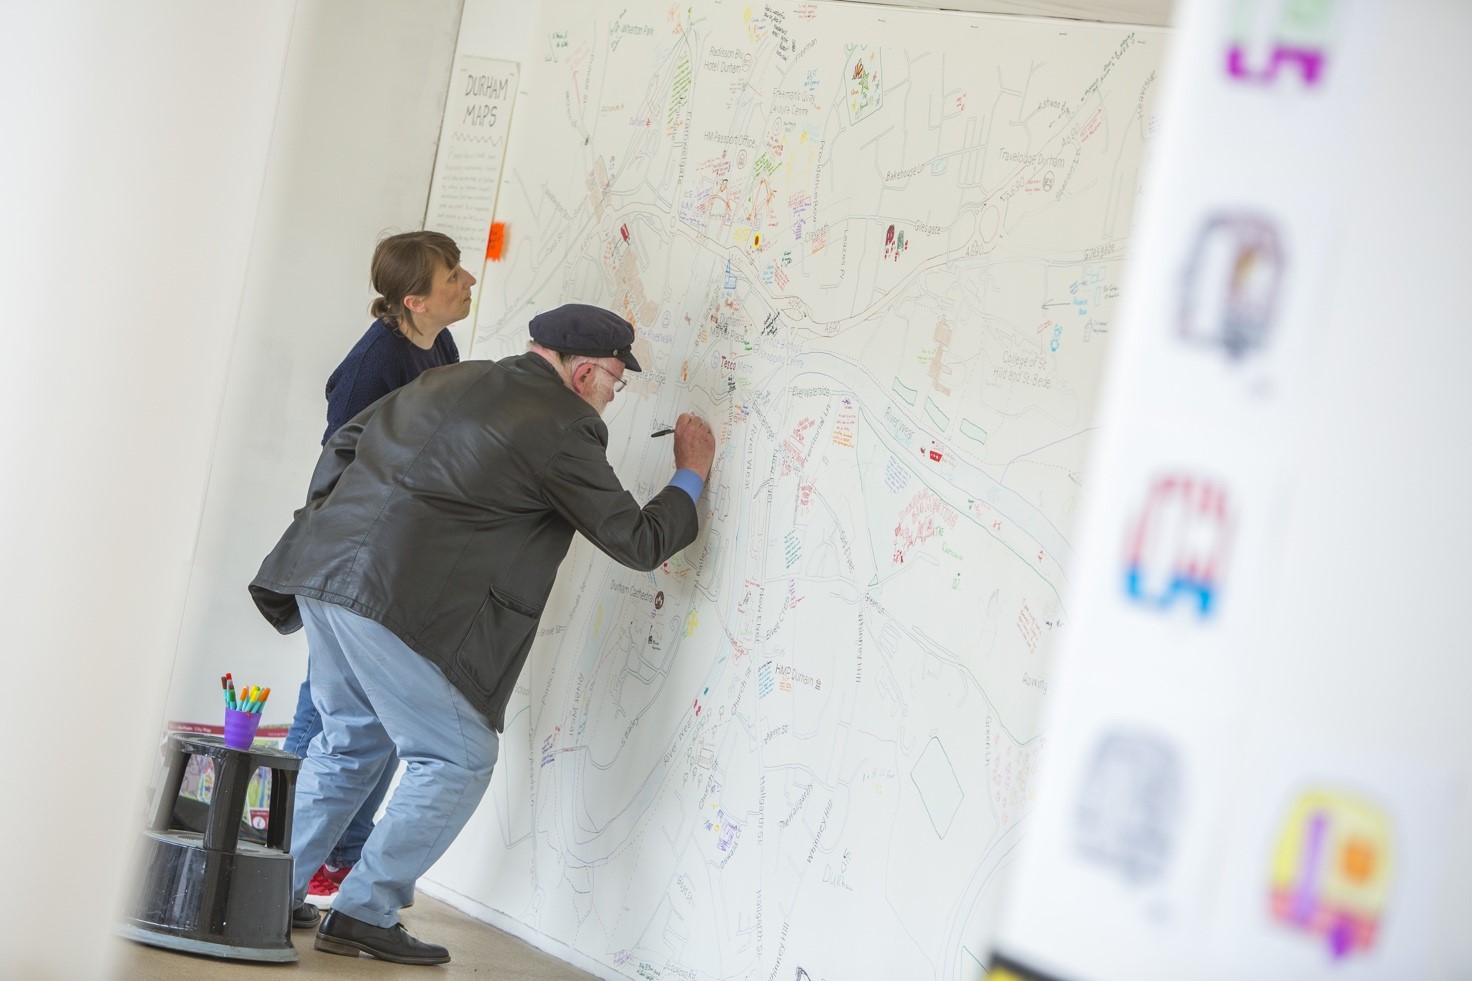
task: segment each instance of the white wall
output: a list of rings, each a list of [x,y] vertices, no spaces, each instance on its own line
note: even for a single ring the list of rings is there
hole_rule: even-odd
[[[392,0],[309,0],[299,5],[281,81],[281,104],[270,146],[257,230],[245,268],[238,337],[231,362],[165,719],[219,724],[218,676],[229,669],[237,679],[273,687],[262,725],[288,725],[307,663],[302,634],[281,637],[258,615],[245,588],[303,500],[325,425],[325,380],[370,322],[369,259],[381,234],[418,229],[422,222],[460,13],[460,0],[435,0],[406,5]]]
[[[10,735],[0,827],[7,887],[0,896],[0,970],[6,977],[71,979],[104,977],[105,935],[126,852],[139,832],[137,761],[150,754],[186,584],[293,12],[286,1],[217,6],[180,2],[89,3],[22,0],[0,5],[0,121],[6,146],[0,176],[0,259],[7,285],[6,381],[1,385],[0,612],[5,628],[4,721]]]

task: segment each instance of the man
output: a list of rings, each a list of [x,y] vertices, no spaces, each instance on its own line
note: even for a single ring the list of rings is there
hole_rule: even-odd
[[[606,458],[607,430],[600,415],[624,383],[623,372],[641,370],[630,349],[635,332],[623,318],[597,307],[571,303],[531,319],[529,352],[494,362],[471,362],[436,368],[374,403],[340,428],[323,447],[307,500],[249,588],[260,611],[282,633],[307,628],[313,701],[323,718],[323,732],[311,744],[297,783],[294,835],[296,926],[314,925],[316,911],[302,902],[310,879],[396,751],[407,770],[317,933],[316,949],[412,964],[446,963],[449,951],[410,936],[398,922],[398,909],[411,899],[414,881],[441,856],[466,823],[489,783],[507,706],[562,560],[576,530],[624,566],[653,570],[697,537],[697,502],[714,459],[715,436],[695,414],[680,415],[674,433],[675,476],[642,509],[622,487]]]

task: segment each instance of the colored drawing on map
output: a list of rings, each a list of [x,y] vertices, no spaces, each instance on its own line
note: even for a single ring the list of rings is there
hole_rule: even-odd
[[[851,122],[856,123],[881,109],[883,105],[883,91],[880,85],[880,53],[876,47],[855,47],[849,57],[846,69],[848,105]]]

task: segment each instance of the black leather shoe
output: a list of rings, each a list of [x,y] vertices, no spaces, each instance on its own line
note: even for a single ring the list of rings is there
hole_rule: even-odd
[[[391,962],[414,965],[433,965],[447,963],[451,960],[448,950],[444,947],[419,941],[407,933],[401,923],[384,929],[351,917],[333,908],[328,912],[319,929],[314,946],[319,951],[352,956],[362,953]]]
[[[321,919],[321,915],[317,909],[310,904],[303,902],[293,910],[291,920],[293,929],[304,929],[316,927]]]

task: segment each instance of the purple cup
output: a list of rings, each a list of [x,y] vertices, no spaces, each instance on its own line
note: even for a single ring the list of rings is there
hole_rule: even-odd
[[[226,747],[240,750],[249,749],[253,742],[260,719],[260,714],[227,708],[225,713],[224,732],[224,743]]]

